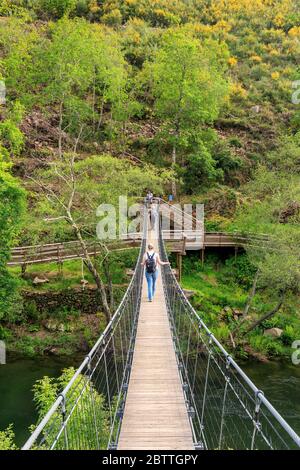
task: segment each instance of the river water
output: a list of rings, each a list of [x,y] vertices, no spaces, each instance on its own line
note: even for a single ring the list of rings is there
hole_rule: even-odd
[[[15,439],[18,446],[22,446],[30,434],[28,430],[29,426],[36,423],[37,415],[33,401],[33,396],[32,387],[36,381],[46,375],[53,377],[59,377],[63,368],[71,366],[78,366],[81,362],[79,358],[75,363],[73,358],[65,357],[61,358],[52,357],[33,359],[23,358],[8,359],[6,365],[0,365],[0,430],[5,429],[9,424],[14,423]]]
[[[28,427],[36,421],[37,417],[33,400],[32,387],[35,381],[46,375],[53,377],[59,376],[63,368],[72,365],[77,367],[81,359],[48,357],[44,359],[20,359],[8,360],[7,365],[0,365],[0,430],[5,429],[10,423],[14,423],[17,445],[21,446],[29,436]],[[249,362],[241,364],[243,369],[260,389],[264,390],[265,395],[295,430],[300,434],[300,367],[281,363],[268,363]]]

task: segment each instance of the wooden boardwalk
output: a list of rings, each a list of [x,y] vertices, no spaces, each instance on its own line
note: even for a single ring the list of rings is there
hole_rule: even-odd
[[[152,450],[189,450],[194,449],[191,429],[188,418],[174,350],[173,346],[160,272],[157,282],[157,288],[154,300],[151,304],[147,299],[147,286],[144,278],[141,307],[131,373],[124,414],[118,446],[118,450],[135,450],[139,449]],[[151,231],[148,235],[157,252],[157,244]]]

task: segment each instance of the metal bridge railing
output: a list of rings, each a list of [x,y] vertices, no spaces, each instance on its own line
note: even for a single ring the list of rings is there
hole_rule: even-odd
[[[119,434],[128,385],[138,318],[140,307],[143,270],[141,262],[145,250],[147,223],[147,211],[144,211],[144,218],[143,237],[134,274],[122,301],[110,322],[97,342],[80,366],[66,387],[58,397],[56,401],[25,444],[22,450],[35,449],[54,449],[91,450],[115,448]]]
[[[275,409],[226,351],[203,322],[186,298],[170,267],[165,265],[162,269],[163,282],[167,306],[178,365],[196,449],[298,449],[300,445],[300,438]],[[160,255],[162,260],[167,260],[167,255],[161,230],[159,239]]]

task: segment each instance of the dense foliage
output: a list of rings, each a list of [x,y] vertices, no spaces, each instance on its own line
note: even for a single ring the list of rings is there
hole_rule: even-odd
[[[24,207],[24,188],[28,194],[28,206],[19,240],[27,244],[73,238],[77,229],[86,236],[93,236],[96,206],[107,199],[114,202],[120,192],[132,198],[140,195],[150,186],[157,192],[166,194],[172,191],[183,201],[206,203],[206,228],[213,230],[231,229],[265,234],[271,240],[267,250],[245,247],[252,267],[248,288],[254,283],[274,308],[299,296],[299,261],[298,257],[300,200],[299,186],[300,140],[299,94],[300,14],[297,0],[51,0],[2,0],[0,4],[0,82],[6,86],[6,99],[0,106],[0,190],[2,195],[0,221],[0,319],[12,320],[10,307],[17,291],[17,281],[6,268],[10,247],[16,240]],[[69,201],[73,209],[66,214],[61,208],[69,208]],[[46,225],[45,219],[55,219],[55,223]],[[253,313],[254,326],[260,315]],[[76,179],[74,194],[69,191]]]

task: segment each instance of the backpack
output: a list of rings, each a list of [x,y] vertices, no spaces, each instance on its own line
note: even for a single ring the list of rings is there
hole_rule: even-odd
[[[147,253],[146,268],[146,272],[149,273],[154,273],[156,270],[156,262],[154,256],[155,258],[155,253],[152,254],[154,255],[149,255],[148,251]]]

